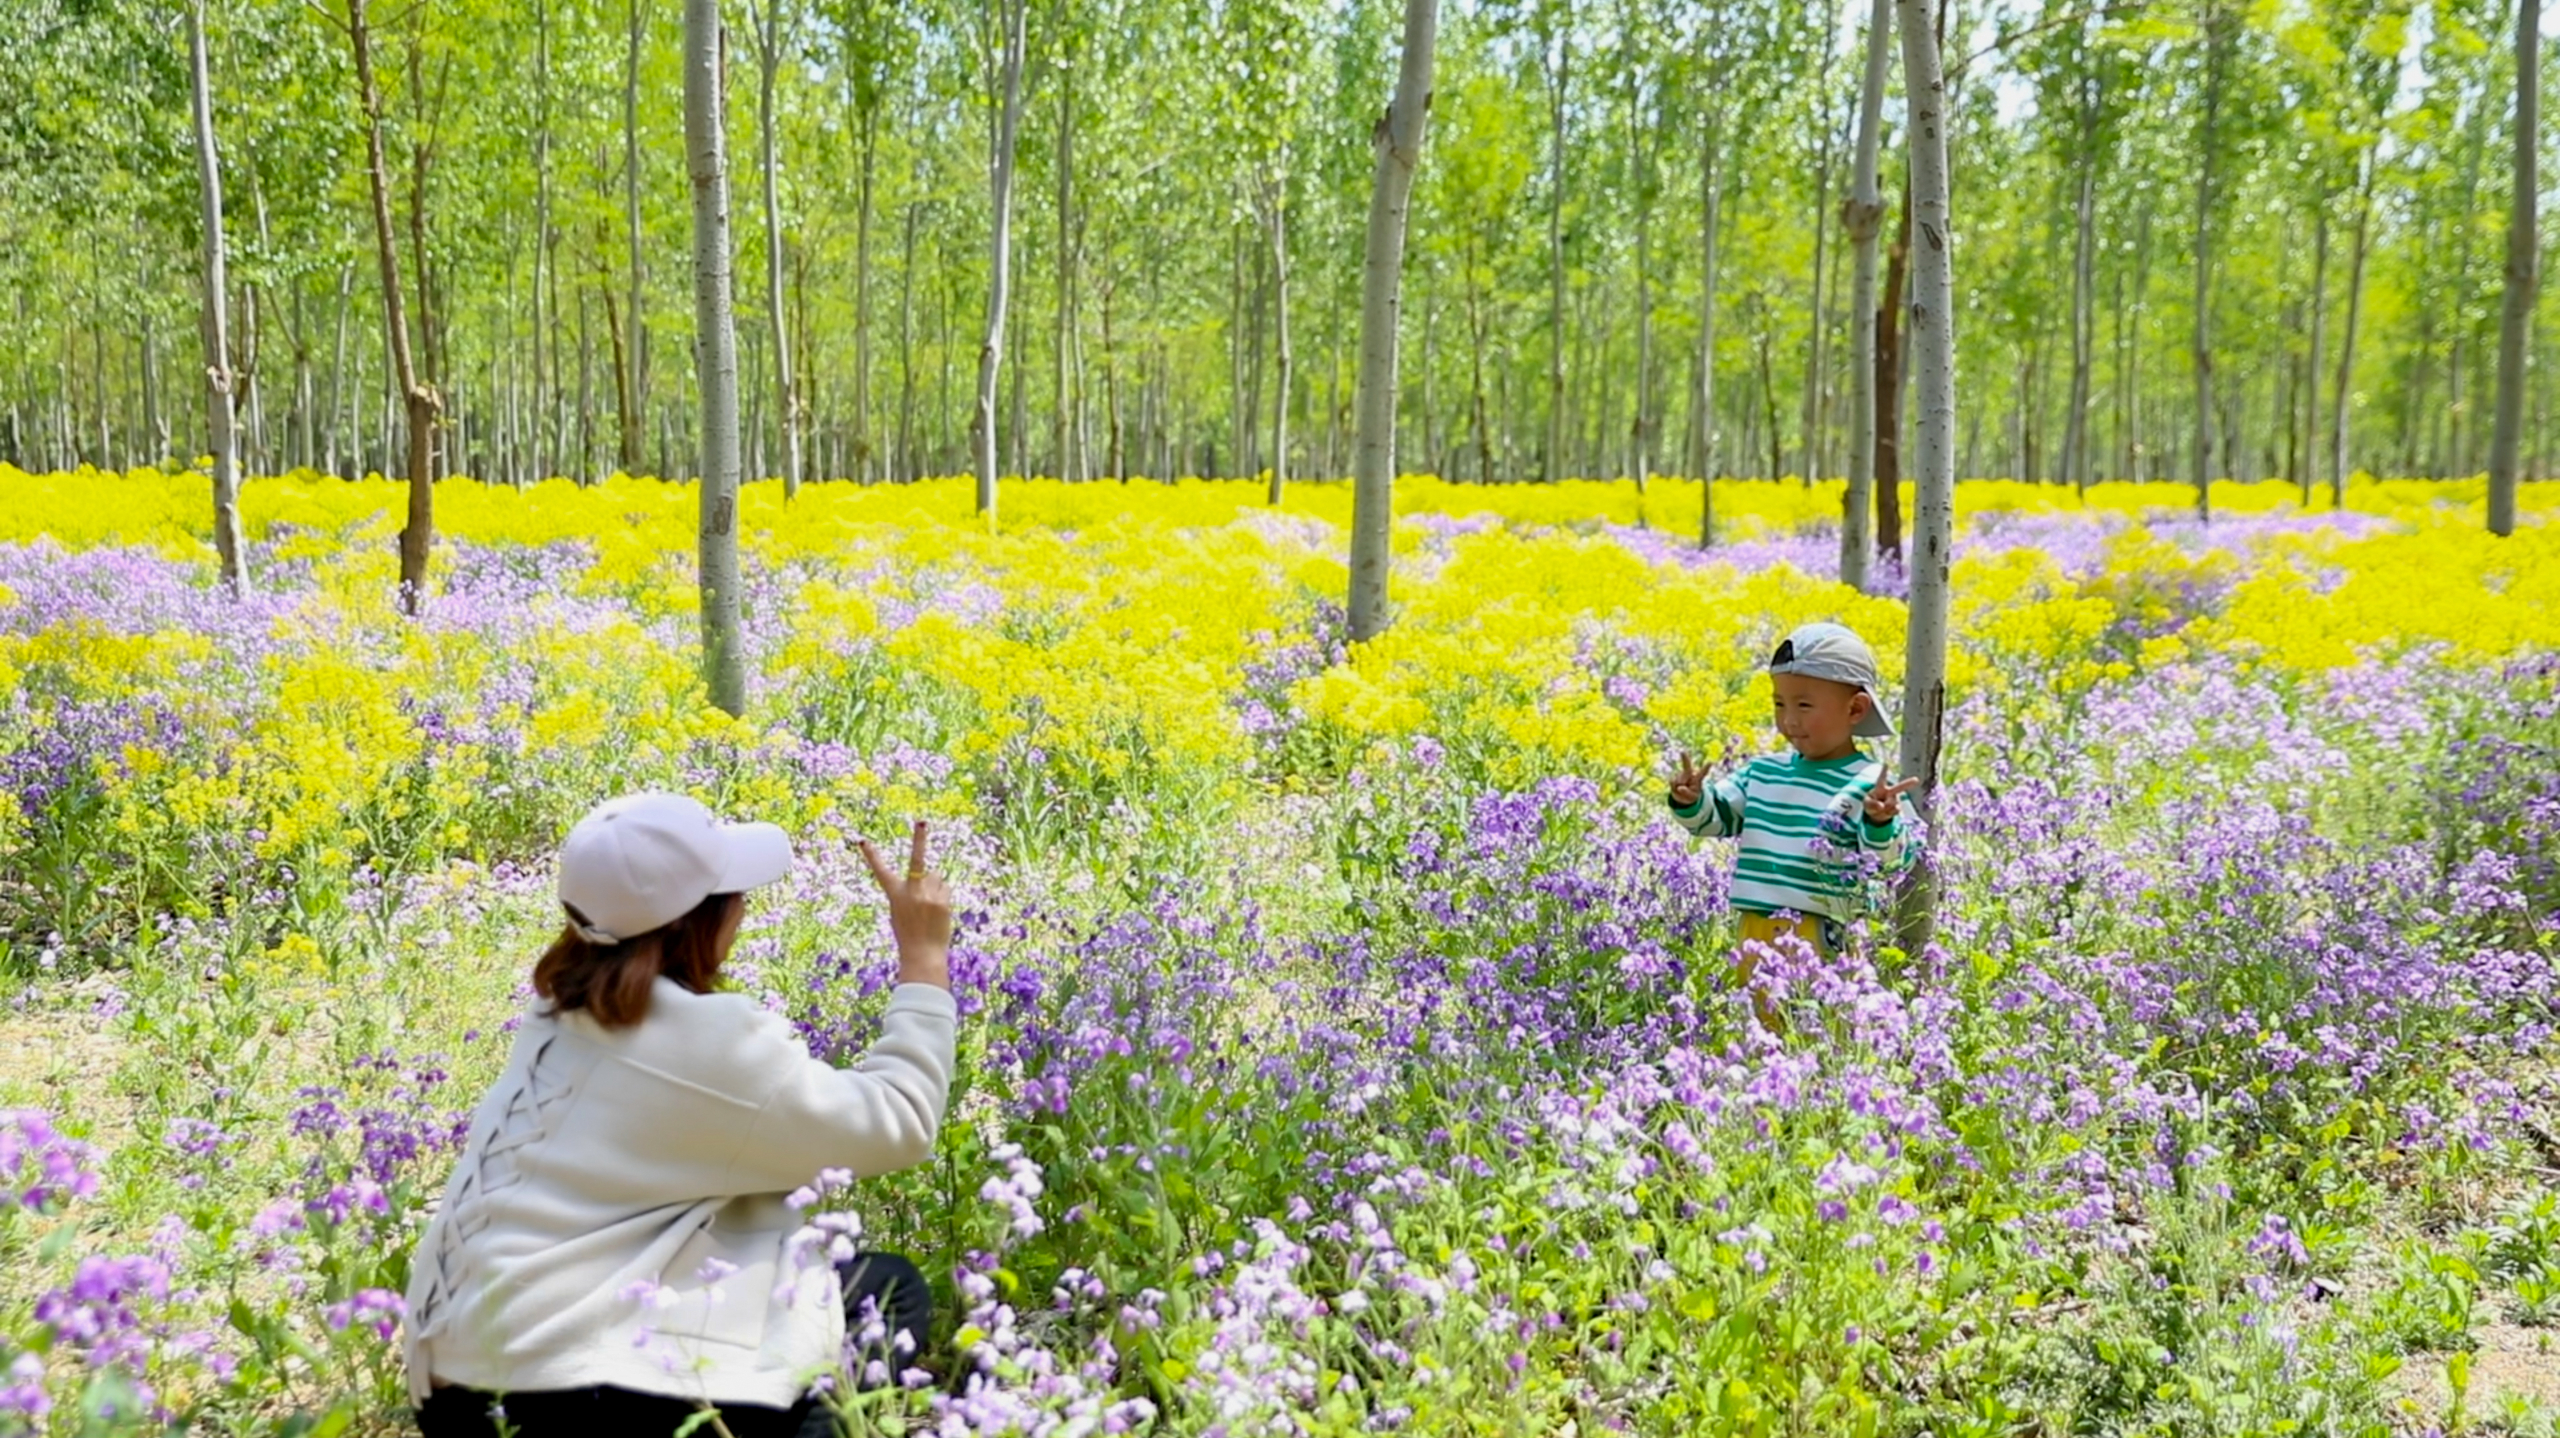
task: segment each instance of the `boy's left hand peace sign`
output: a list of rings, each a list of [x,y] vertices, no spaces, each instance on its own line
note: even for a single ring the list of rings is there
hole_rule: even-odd
[[[1901,797],[1920,787],[1922,781],[1916,777],[1906,778],[1895,783],[1881,777],[1879,782],[1868,791],[1864,801],[1864,815],[1870,822],[1878,824],[1890,823],[1898,816]]]

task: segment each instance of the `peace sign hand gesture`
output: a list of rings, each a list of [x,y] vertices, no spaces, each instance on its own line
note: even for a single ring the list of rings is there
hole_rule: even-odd
[[[1906,778],[1897,782],[1888,782],[1885,777],[1880,777],[1879,782],[1868,791],[1864,801],[1864,815],[1870,823],[1881,825],[1891,823],[1899,814],[1901,797],[1919,787],[1922,781],[1916,777]]]
[[[1707,771],[1689,752],[1683,751],[1670,781],[1670,797],[1679,808],[1686,809],[1699,803]]]
[[[869,839],[860,841],[859,848],[889,904],[889,917],[898,952],[900,983],[923,983],[948,990],[948,953],[954,925],[950,891],[944,879],[927,868],[928,829],[920,819],[913,824],[909,864],[903,877],[893,874]]]

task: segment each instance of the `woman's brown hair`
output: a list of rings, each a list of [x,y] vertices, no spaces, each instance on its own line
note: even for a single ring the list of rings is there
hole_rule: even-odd
[[[531,982],[537,994],[551,1001],[552,1014],[583,1009],[607,1030],[637,1025],[647,1015],[653,980],[661,974],[697,995],[712,992],[723,960],[723,939],[745,903],[741,893],[711,894],[686,915],[658,929],[614,945],[594,945],[580,936],[576,922],[567,925],[536,965]]]

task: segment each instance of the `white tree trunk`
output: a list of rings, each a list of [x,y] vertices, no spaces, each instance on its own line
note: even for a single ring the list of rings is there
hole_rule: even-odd
[[[992,522],[997,515],[997,385],[1002,357],[1011,272],[1010,248],[1015,149],[1021,110],[1021,85],[1027,25],[1027,0],[1002,0],[1003,55],[1001,61],[1001,102],[991,162],[992,209],[990,287],[985,334],[979,356],[976,406],[972,435],[977,475],[976,511]]]
[[[1276,507],[1282,502],[1288,473],[1288,421],[1294,362],[1289,326],[1289,275],[1287,243],[1285,177],[1272,178],[1268,232],[1274,269],[1276,382],[1272,416],[1273,446],[1267,495],[1268,504]]]
[[[2498,383],[2487,505],[2487,525],[2494,535],[2511,536],[2516,524],[2518,461],[2523,415],[2526,357],[2538,281],[2537,166],[2539,0],[2518,0],[2516,55],[2512,205],[2500,337]]]
[[[1561,214],[1565,184],[1567,101],[1571,47],[1570,34],[1560,34],[1554,38],[1555,56],[1548,76],[1552,143],[1550,171],[1549,238],[1550,299],[1547,392],[1547,433],[1542,478],[1551,482],[1564,478],[1565,410],[1565,298],[1566,278]]]
[[[2359,326],[2362,293],[2368,258],[2375,164],[2371,150],[2364,157],[2364,176],[2359,186],[2357,223],[2352,237],[2345,310],[2333,403],[2333,442],[2330,475],[2332,508],[2342,510],[2351,457],[2352,381]]]
[[[626,474],[641,469],[650,391],[649,379],[640,188],[641,154],[637,138],[638,91],[642,49],[640,0],[630,0],[628,15],[628,51],[624,103],[625,215],[628,252],[629,386],[626,405],[620,416],[620,463]]]
[[[2308,512],[2319,484],[2323,449],[2320,400],[2322,365],[2325,354],[2326,280],[2330,248],[2329,219],[2330,198],[2324,187],[2316,203],[2314,272],[2311,286],[2304,393],[2304,449],[2300,499],[2301,508]]]
[[[208,421],[213,461],[213,527],[222,585],[235,598],[246,588],[237,500],[238,476],[226,304],[227,271],[218,156],[213,129],[204,16],[205,0],[194,0],[188,14],[193,86],[194,138],[199,160],[204,250],[203,338],[205,347]]]
[[[1840,582],[1860,590],[1866,586],[1872,549],[1872,491],[1877,439],[1875,389],[1877,250],[1883,208],[1878,183],[1881,108],[1889,67],[1888,46],[1893,20],[1892,0],[1874,0],[1869,22],[1851,194],[1842,213],[1854,250],[1851,308],[1851,432],[1841,531]]]
[[[1711,99],[1704,135],[1701,179],[1702,233],[1699,339],[1696,404],[1700,434],[1700,476],[1702,492],[1699,548],[1711,549],[1716,541],[1713,487],[1717,465],[1717,424],[1715,401],[1716,294],[1721,178],[1718,171],[1717,119]]]
[[[544,354],[548,337],[545,275],[550,253],[550,228],[548,6],[545,0],[535,0],[537,117],[533,146],[536,194],[531,290],[532,368],[530,384],[529,469],[535,482],[548,477],[553,466],[547,439],[550,409],[545,402],[545,386],[549,376]],[[526,465],[508,465],[515,478],[515,487],[522,489]]]
[[[2213,412],[2211,327],[2211,247],[2215,168],[2218,155],[2218,120],[2226,66],[2219,31],[2225,23],[2210,10],[2213,0],[2208,0],[2204,39],[2207,49],[2202,120],[2199,133],[2194,254],[2193,336],[2192,351],[2196,391],[2192,453],[2196,516],[2201,521],[2211,520],[2210,486],[2212,463],[2211,429]]]
[[[1407,0],[1402,56],[1393,101],[1374,136],[1376,163],[1364,262],[1358,382],[1354,504],[1350,556],[1349,629],[1353,641],[1368,639],[1385,628],[1388,594],[1401,306],[1401,271],[1411,193],[1424,136],[1433,77],[1437,0]]]
[[[1932,816],[1938,784],[1945,696],[1955,465],[1954,326],[1946,95],[1930,0],[1898,0],[1909,119],[1910,199],[1913,226],[1910,335],[1916,425],[1911,470],[1915,482],[1916,513],[1911,546],[1909,611],[1899,773],[1920,780],[1919,805]],[[1903,910],[1902,940],[1909,951],[1926,943],[1934,928],[1934,879],[1927,865],[1912,880]]]
[[[1074,315],[1073,160],[1075,59],[1063,3],[1054,12],[1058,31],[1056,65],[1059,81],[1055,168],[1057,230],[1054,331],[1052,453],[1055,477],[1062,480],[1081,478],[1069,461],[1074,410],[1073,319]]]
[[[712,703],[732,715],[744,713],[746,678],[740,626],[740,580],[736,532],[740,477],[737,356],[732,303],[732,269],[725,143],[724,41],[718,0],[684,0],[684,120],[693,217],[696,338],[695,351],[700,420],[699,574],[705,686]]]
[[[768,315],[775,365],[777,417],[782,439],[782,467],[786,501],[796,498],[802,477],[802,438],[784,296],[784,246],[778,197],[775,92],[783,39],[782,0],[765,0],[764,31],[760,48],[760,155],[766,247],[766,280]]]
[[[2075,202],[2075,239],[2072,323],[2073,367],[2063,458],[2065,481],[2083,496],[2090,481],[2089,423],[2095,339],[2094,254],[2094,196],[2097,165],[2096,136],[2099,79],[2094,73],[2084,79],[2080,133],[2081,142]]]

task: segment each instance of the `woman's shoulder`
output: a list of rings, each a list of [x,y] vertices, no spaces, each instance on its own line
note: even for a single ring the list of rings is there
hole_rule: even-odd
[[[622,1061],[685,1080],[721,1088],[754,1087],[757,1070],[807,1060],[807,1052],[787,1020],[738,993],[695,993],[662,976],[654,981],[648,1011],[639,1023],[622,1029],[606,1029],[584,1014],[566,1015],[585,1036]]]

